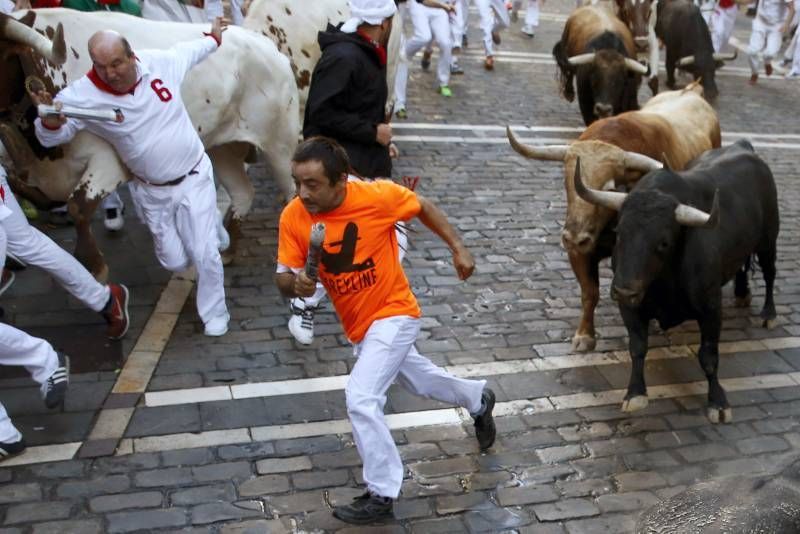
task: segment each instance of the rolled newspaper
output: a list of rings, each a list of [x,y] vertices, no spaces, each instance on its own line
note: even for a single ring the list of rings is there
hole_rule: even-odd
[[[80,108],[68,106],[64,106],[61,110],[58,110],[52,105],[39,104],[37,108],[39,117],[43,118],[47,116],[58,115],[60,114],[69,117],[92,120],[109,121],[121,123],[124,119],[122,112],[118,109],[103,109],[105,110],[98,109]]]
[[[306,262],[305,271],[306,275],[311,279],[316,281],[318,276],[318,270],[319,262],[321,258],[322,248],[325,236],[325,227],[324,223],[316,223],[312,225],[310,239],[309,248]]]

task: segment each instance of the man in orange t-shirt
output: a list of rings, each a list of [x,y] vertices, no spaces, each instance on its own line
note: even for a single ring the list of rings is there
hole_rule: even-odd
[[[468,278],[474,270],[474,260],[445,216],[432,202],[388,180],[370,182],[347,180],[349,164],[346,152],[333,139],[313,136],[298,146],[291,165],[298,195],[284,209],[280,221],[276,283],[282,294],[288,297],[309,296],[315,292],[315,282],[304,273],[312,223],[325,223],[326,232],[319,269],[319,277],[330,297],[357,358],[346,387],[346,400],[355,442],[364,465],[362,475],[368,490],[351,504],[334,507],[333,515],[344,521],[362,524],[391,517],[393,500],[399,495],[403,477],[403,465],[383,414],[387,390],[395,381],[413,393],[464,407],[473,415],[480,450],[488,449],[495,440],[495,427],[492,415],[495,397],[485,380],[467,380],[452,376],[418,353],[414,345],[420,329],[420,310],[399,260],[395,223],[415,217],[445,241],[453,253],[453,262],[460,280]]]

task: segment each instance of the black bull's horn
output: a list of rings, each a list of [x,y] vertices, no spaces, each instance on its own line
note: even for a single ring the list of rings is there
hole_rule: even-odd
[[[575,55],[568,58],[567,61],[572,67],[592,63],[595,59],[597,53],[594,52]],[[650,71],[647,66],[631,58],[624,58],[625,67],[629,70],[641,74],[646,74]]]
[[[579,197],[587,202],[605,207],[616,211],[620,210],[628,194],[614,191],[603,191],[587,188],[582,181],[580,166],[580,158],[577,158],[574,176],[574,188]],[[717,189],[714,196],[711,213],[707,213],[691,206],[680,204],[675,208],[675,218],[678,223],[685,226],[710,228],[716,226],[719,220],[719,193]]]
[[[733,53],[714,53],[712,57],[714,61],[731,61],[735,60],[738,56],[738,51],[734,51]],[[691,56],[686,56],[678,60],[678,67],[684,67],[695,63],[695,55],[689,55]]]
[[[37,53],[42,56],[55,65],[62,65],[66,60],[67,54],[63,26],[61,23],[58,24],[52,39],[52,41],[41,35],[35,30],[10,16],[4,14],[0,14],[0,39],[2,39],[29,46]]]

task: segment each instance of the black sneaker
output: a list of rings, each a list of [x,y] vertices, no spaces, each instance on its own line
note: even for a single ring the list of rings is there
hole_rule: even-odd
[[[495,403],[495,393],[489,388],[485,388],[481,398],[483,410],[480,416],[474,416],[474,423],[476,435],[479,445],[480,451],[485,451],[493,445],[496,437],[496,429],[492,413]]]
[[[22,438],[18,441],[9,443],[0,443],[0,463],[4,460],[8,459],[21,453],[26,449],[26,444],[24,438]]]
[[[59,366],[41,387],[42,397],[47,408],[51,409],[63,405],[69,381],[69,359],[64,353],[57,353]]]
[[[333,507],[333,516],[342,521],[354,524],[366,524],[393,518],[393,499],[379,496],[368,491],[363,494],[355,498],[351,504]]]

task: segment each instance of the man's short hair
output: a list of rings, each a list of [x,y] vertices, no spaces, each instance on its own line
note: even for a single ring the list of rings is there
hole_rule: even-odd
[[[340,181],[349,172],[350,166],[349,158],[344,148],[333,139],[325,136],[315,136],[307,139],[300,143],[294,153],[292,160],[295,163],[302,163],[310,161],[318,161],[322,164],[325,175],[329,179],[330,185],[334,185]]]

